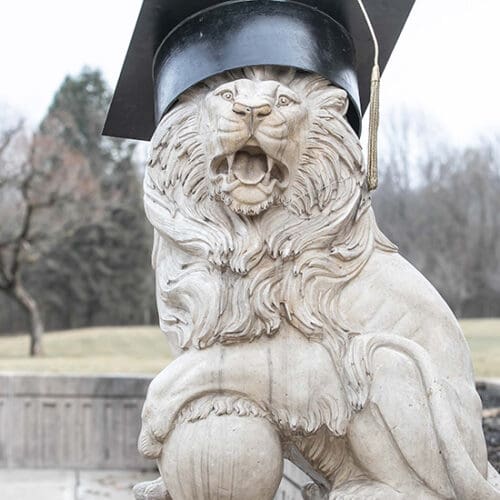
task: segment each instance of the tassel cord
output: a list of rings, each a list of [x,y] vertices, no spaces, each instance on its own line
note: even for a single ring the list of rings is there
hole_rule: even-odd
[[[364,17],[372,39],[374,48],[374,61],[371,75],[370,98],[369,132],[367,158],[368,167],[367,178],[367,186],[370,191],[376,189],[378,182],[378,134],[380,106],[379,102],[380,94],[380,79],[379,56],[379,44],[371,21],[362,0],[356,0]]]

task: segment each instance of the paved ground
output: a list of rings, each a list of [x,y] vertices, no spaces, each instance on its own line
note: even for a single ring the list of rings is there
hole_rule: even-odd
[[[133,471],[95,471],[12,469],[0,469],[0,500],[133,500],[132,487],[139,482],[158,478],[154,471],[145,472]],[[300,490],[294,483],[298,482],[304,484],[304,474],[297,470],[284,470],[294,478],[292,479],[283,479],[280,489],[276,496],[276,500],[297,500],[302,497]]]
[[[157,478],[154,472],[143,473],[134,471],[92,471],[34,470],[0,469],[0,499],[5,500],[133,500],[132,489],[133,485],[141,481]]]
[[[133,500],[132,487],[137,483],[145,480],[156,479],[157,475],[153,472],[121,471],[78,471],[64,470],[0,469],[0,500]],[[293,482],[289,482],[284,479],[275,500],[296,500],[302,497],[297,488],[293,487]],[[493,482],[495,487],[500,488],[500,476],[497,476]]]

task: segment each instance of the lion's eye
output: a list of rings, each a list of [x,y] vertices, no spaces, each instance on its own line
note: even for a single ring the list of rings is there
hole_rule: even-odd
[[[233,94],[232,92],[227,90],[228,91],[225,91],[221,94],[222,98],[228,101],[232,101],[234,98]]]
[[[278,105],[281,106],[285,106],[289,105],[292,101],[288,96],[284,95],[280,95],[278,99]]]

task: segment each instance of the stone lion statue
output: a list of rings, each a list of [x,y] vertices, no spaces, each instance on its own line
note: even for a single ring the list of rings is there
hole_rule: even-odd
[[[145,456],[157,459],[162,478],[136,487],[136,498],[163,499],[272,499],[281,480],[285,457],[308,473],[313,482],[304,489],[304,498],[347,499],[499,499],[481,428],[481,402],[476,392],[469,350],[455,317],[431,284],[403,258],[377,227],[366,185],[360,142],[345,118],[348,105],[347,94],[318,75],[277,67],[251,67],[216,76],[188,90],[160,123],[154,135],[144,184],[146,213],[155,230],[153,255],[160,325],[178,357],[152,381],[145,404],[139,448]]]

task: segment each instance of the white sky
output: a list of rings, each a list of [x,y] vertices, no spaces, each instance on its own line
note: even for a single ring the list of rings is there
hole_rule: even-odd
[[[500,107],[498,103],[500,91],[500,0],[416,0],[416,4],[382,80],[381,107],[385,111],[402,105],[419,110],[437,119],[455,143],[474,142],[480,134],[500,133]],[[34,123],[41,119],[55,91],[67,73],[77,74],[84,64],[100,68],[112,86],[116,82],[142,0],[0,0],[0,101],[27,117]]]

